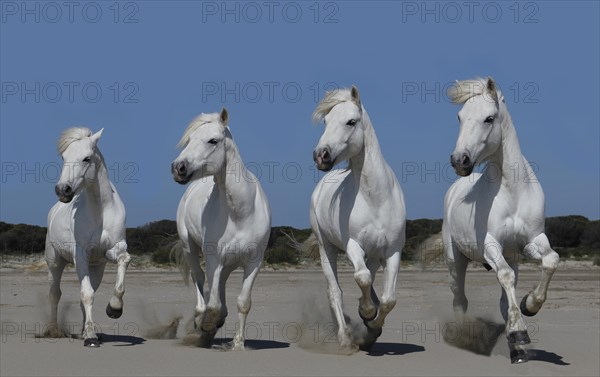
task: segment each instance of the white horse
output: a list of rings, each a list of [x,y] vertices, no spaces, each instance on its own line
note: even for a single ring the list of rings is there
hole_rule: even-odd
[[[329,299],[339,327],[338,334],[341,349],[350,350],[357,345],[363,349],[368,349],[380,335],[386,317],[396,304],[396,282],[405,236],[405,208],[402,190],[392,170],[385,161],[369,117],[360,100],[358,89],[354,86],[350,89],[330,91],[314,110],[313,119],[316,123],[324,119],[325,129],[313,154],[318,170],[328,171],[337,164],[348,159],[348,169],[331,171],[322,178],[312,194],[310,215],[311,225],[318,244],[322,266],[328,285]],[[345,250],[354,267],[354,277],[362,292],[359,304],[359,314],[368,330],[368,338],[361,341],[353,338],[343,313],[342,294],[337,278],[337,255],[340,250]],[[372,286],[379,266],[384,266],[383,294],[379,300]]]
[[[172,173],[176,182],[183,184],[191,182],[180,202],[177,213],[177,224],[181,247],[178,252],[183,253],[196,287],[197,299],[194,322],[195,327],[200,336],[200,346],[209,347],[217,331],[224,323],[227,312],[225,297],[225,284],[231,272],[239,266],[244,270],[242,288],[237,300],[239,323],[233,343],[233,349],[244,349],[245,322],[251,306],[251,290],[262,262],[270,232],[271,216],[266,196],[255,176],[245,168],[228,126],[228,111],[223,108],[220,113],[201,114],[190,123],[178,145],[184,149],[172,164]],[[205,257],[208,282],[208,299],[204,295],[204,273],[200,265],[200,254]]]
[[[74,263],[81,287],[81,305],[84,323],[82,333],[85,347],[98,347],[100,343],[96,334],[92,317],[92,306],[95,292],[100,285],[107,260],[118,264],[117,277],[113,294],[106,309],[107,315],[112,318],[118,318],[122,315],[125,273],[130,260],[125,239],[125,208],[115,188],[109,179],[104,159],[97,146],[103,130],[93,134],[88,128],[70,128],[63,132],[58,142],[58,151],[64,162],[60,179],[54,190],[60,200],[49,211],[45,255],[49,269],[50,291],[49,297],[51,313],[50,325],[46,335],[53,337],[64,336],[57,322],[57,308],[61,296],[60,281],[65,267],[68,262]]]
[[[460,130],[455,149],[451,156],[451,162],[457,174],[463,176],[449,188],[445,198],[445,210],[442,233],[445,257],[450,271],[450,284],[454,296],[453,307],[459,319],[467,310],[467,300],[464,289],[466,268],[469,260],[480,262],[494,270],[503,289],[500,304],[501,313],[506,322],[507,336],[511,353],[511,363],[527,362],[527,355],[522,346],[530,342],[526,325],[520,313],[531,316],[538,312],[545,301],[550,280],[559,262],[559,256],[550,246],[548,239],[544,232],[544,195],[533,171],[521,152],[516,132],[502,95],[492,78],[460,81],[448,92],[454,103],[464,104],[458,115]],[[534,290],[524,297],[519,306],[516,296],[518,258],[521,251],[527,256],[541,261],[542,269],[540,282]],[[472,173],[475,165],[488,162],[482,173]]]

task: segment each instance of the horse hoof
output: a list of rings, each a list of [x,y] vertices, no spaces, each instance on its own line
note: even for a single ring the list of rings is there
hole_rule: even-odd
[[[527,362],[528,360],[527,354],[525,350],[520,349],[518,350],[512,350],[510,354],[511,362],[513,364],[519,364]]]
[[[202,329],[201,328],[200,335],[198,342],[198,347],[203,348],[210,348],[216,334],[217,330],[216,327],[214,330],[210,331],[206,331]]]
[[[108,304],[106,308],[106,312],[107,316],[113,319],[115,319],[120,318],[123,312],[123,309],[114,309]]]
[[[531,343],[530,339],[526,330],[521,330],[523,331],[519,331],[513,332],[508,334],[507,337],[509,343],[515,345],[526,345]]]
[[[95,348],[100,347],[100,342],[98,338],[88,338],[84,340],[84,346],[86,347]]]
[[[523,315],[531,317],[536,315],[538,313],[536,312],[532,312],[527,309],[526,302],[529,295],[530,294],[528,294],[524,296],[520,304],[520,310]]]
[[[217,323],[216,327],[217,329],[222,328],[225,323],[225,321],[226,317],[224,317]]]

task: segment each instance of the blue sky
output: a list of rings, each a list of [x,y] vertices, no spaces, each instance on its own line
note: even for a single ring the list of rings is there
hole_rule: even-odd
[[[308,226],[309,199],[316,181],[311,153],[323,129],[311,124],[311,113],[327,87],[357,85],[375,128],[385,157],[395,171],[405,193],[408,219],[442,217],[443,195],[456,177],[447,164],[458,133],[457,106],[449,103],[443,91],[452,80],[492,75],[504,92],[526,158],[537,166],[537,174],[546,194],[546,216],[581,214],[593,219],[600,218],[599,1],[473,2],[470,8],[463,2],[371,2],[361,1],[303,2],[228,2],[158,1],[106,2],[74,2],[70,9],[61,2],[1,2],[0,44],[1,106],[0,157],[2,162],[0,220],[45,225],[48,210],[56,201],[54,191],[60,159],[54,145],[62,129],[79,124],[105,131],[99,144],[127,210],[129,227],[165,218],[173,219],[184,188],[172,180],[169,163],[178,155],[176,144],[188,122],[200,112],[215,112],[225,105],[230,111],[230,127],[246,163],[260,178],[271,204],[274,225]]]

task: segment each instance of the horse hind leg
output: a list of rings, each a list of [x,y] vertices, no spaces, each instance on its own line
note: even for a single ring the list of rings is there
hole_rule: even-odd
[[[540,280],[535,289],[528,294],[524,296],[520,304],[520,309],[523,314],[527,316],[533,316],[538,313],[546,299],[547,291],[552,277],[559,263],[559,256],[550,246],[549,242],[546,235],[543,233],[536,237],[533,241],[526,246],[524,251],[526,255],[541,261],[541,275]]]
[[[123,312],[123,298],[125,290],[124,287],[124,280],[126,271],[131,260],[131,258],[127,250],[126,242],[122,241],[117,243],[114,247],[107,251],[106,255],[108,260],[117,263],[117,275],[113,294],[106,308],[106,313],[108,317],[115,319],[120,318]]]

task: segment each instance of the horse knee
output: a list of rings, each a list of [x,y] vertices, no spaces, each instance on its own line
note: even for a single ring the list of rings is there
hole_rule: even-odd
[[[81,302],[85,305],[90,305],[93,303],[94,295],[94,290],[90,287],[82,287],[80,292]]]
[[[354,277],[357,283],[360,287],[367,287],[371,285],[372,283],[371,273],[366,269],[365,270],[361,270],[357,271],[354,273]]]
[[[498,279],[503,286],[514,286],[515,282],[515,274],[513,270],[509,268],[503,268],[498,270],[497,275]]]
[[[248,314],[251,308],[251,303],[252,305],[251,299],[247,299],[239,297],[237,301],[237,304],[238,312],[242,314]]]
[[[553,250],[551,250],[547,255],[542,258],[542,266],[544,269],[548,269],[554,271],[558,266],[560,259],[558,253],[557,253]]]

